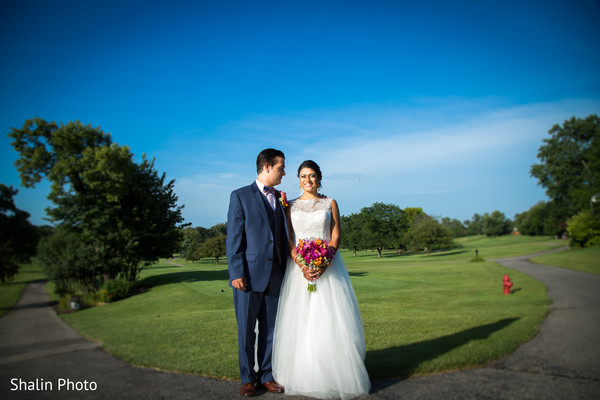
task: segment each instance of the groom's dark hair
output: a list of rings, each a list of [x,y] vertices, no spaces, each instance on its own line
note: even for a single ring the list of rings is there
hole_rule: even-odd
[[[257,162],[257,173],[260,174],[267,163],[272,166],[276,164],[276,158],[280,157],[285,159],[284,153],[282,151],[270,148],[262,151],[258,154],[256,164]]]

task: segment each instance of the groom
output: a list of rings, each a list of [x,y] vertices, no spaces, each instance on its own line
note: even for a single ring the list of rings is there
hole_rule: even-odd
[[[230,285],[233,289],[234,303],[238,328],[239,366],[242,385],[240,392],[241,396],[254,396],[257,384],[262,384],[268,391],[283,393],[285,389],[273,380],[271,359],[275,320],[288,251],[288,244],[285,228],[283,207],[279,199],[281,194],[273,188],[280,184],[285,172],[285,157],[281,151],[273,149],[265,149],[257,156],[257,168],[258,176],[255,182],[232,192],[228,211],[226,249],[230,281]],[[258,339],[255,359],[255,327],[258,320]],[[258,363],[258,371],[254,371],[255,361]]]

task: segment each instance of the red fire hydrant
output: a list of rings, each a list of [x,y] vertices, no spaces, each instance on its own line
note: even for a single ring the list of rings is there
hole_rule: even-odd
[[[503,280],[504,294],[506,295],[510,294],[511,286],[512,288],[513,284],[510,280],[509,276],[506,274],[505,273]]]

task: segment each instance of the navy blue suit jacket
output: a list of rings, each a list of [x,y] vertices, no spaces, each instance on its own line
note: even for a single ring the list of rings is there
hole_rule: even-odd
[[[246,278],[248,291],[263,292],[269,283],[274,262],[274,258],[280,260],[279,267],[284,270],[288,253],[288,244],[285,227],[281,227],[283,235],[276,240],[272,225],[273,215],[269,216],[265,197],[259,190],[255,182],[249,185],[236,190],[231,193],[227,222],[227,231],[226,248],[230,282],[240,278]],[[279,201],[276,201],[276,213],[280,213],[284,221],[283,209]],[[273,276],[283,277],[283,273],[277,273]],[[280,195],[278,191],[275,195],[278,199]],[[281,284],[280,280],[274,284]]]

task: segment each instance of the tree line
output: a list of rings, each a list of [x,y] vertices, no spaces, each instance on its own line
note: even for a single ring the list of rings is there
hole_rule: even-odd
[[[29,262],[36,251],[37,244],[42,237],[46,237],[52,234],[53,230],[50,226],[37,227],[29,222],[30,213],[17,208],[14,202],[14,196],[19,192],[12,187],[0,183],[0,282],[6,282],[12,278],[18,271],[20,264]]]
[[[402,209],[395,204],[376,203],[363,208],[357,213],[341,216],[342,239],[341,246],[353,251],[355,256],[357,250],[376,250],[380,258],[383,249],[424,251],[428,254],[432,251],[454,247],[454,238],[472,235],[498,236],[512,232],[513,222],[500,211],[480,215],[474,214],[473,219],[462,222],[445,217],[440,219],[426,214],[421,208],[413,207]],[[195,261],[206,258],[215,258],[218,265],[220,257],[225,257],[226,223],[221,223],[210,228],[198,227],[184,229],[184,236],[180,249],[180,257],[190,261]]]
[[[0,183],[0,281],[6,282],[16,274],[19,263],[26,262],[35,252],[59,294],[86,293],[127,292],[139,276],[141,270],[162,257],[171,257],[174,253],[193,261],[212,256],[218,262],[225,254],[226,224],[219,224],[207,229],[200,227],[192,228],[185,224],[173,189],[174,181],[169,181],[154,168],[154,161],[144,157],[137,163],[128,147],[113,143],[109,134],[78,121],[60,124],[35,118],[26,121],[21,129],[12,128],[9,136],[19,156],[15,164],[24,187],[33,187],[44,178],[52,184],[49,198],[53,205],[46,210],[51,227],[34,227],[28,222],[29,214],[16,208],[13,199],[17,192],[14,188]],[[557,235],[568,234],[574,246],[600,245],[600,120],[595,114],[582,119],[574,117],[552,127],[538,152],[540,163],[532,166],[530,172],[546,190],[548,199],[515,216],[514,223],[498,210],[483,215],[475,214],[467,221],[429,216],[420,208],[401,208],[393,204],[376,203],[355,213],[342,217],[342,246],[355,250],[377,249],[379,256],[383,249],[434,251],[452,246],[453,238],[469,235],[495,236],[512,232],[515,227],[525,235]]]
[[[183,229],[183,237],[179,252],[180,257],[193,262],[206,258],[215,258],[217,264],[219,264],[219,258],[226,256],[226,235],[227,227],[225,223],[221,223],[213,226],[211,228],[197,227],[193,228],[189,227]]]
[[[342,246],[352,250],[355,255],[357,250],[376,250],[380,258],[382,249],[389,249],[417,251],[424,251],[428,254],[432,251],[454,247],[454,239],[470,235],[498,236],[512,232],[513,223],[500,211],[495,211],[481,215],[475,213],[471,220],[461,221],[445,217],[440,219],[426,214],[420,207],[408,207],[403,209],[393,204],[375,203],[369,207],[362,208],[360,212],[341,217],[342,237]]]

